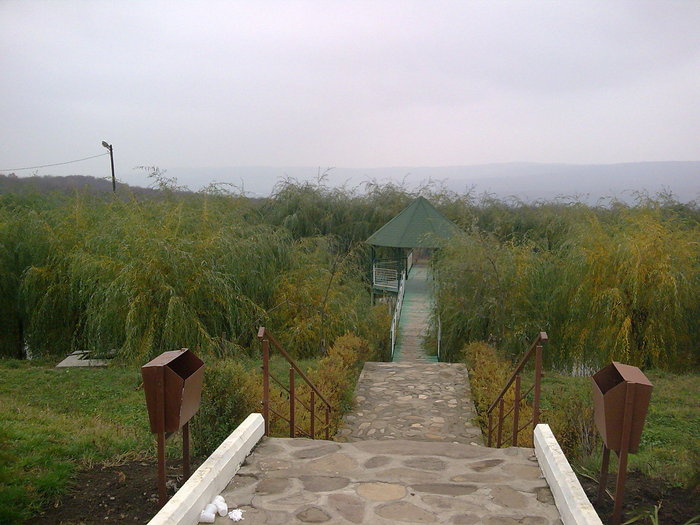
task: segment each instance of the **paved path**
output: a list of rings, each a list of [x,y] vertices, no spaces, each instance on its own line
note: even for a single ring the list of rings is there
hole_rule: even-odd
[[[397,341],[394,354],[394,362],[400,362],[409,361],[436,362],[438,358],[426,354],[423,344],[423,339],[426,334],[431,307],[431,292],[427,266],[423,265],[414,265],[406,282],[403,305],[401,312]]]
[[[336,439],[347,441],[355,441],[363,439],[411,439],[425,441],[442,441],[482,444],[481,430],[472,421],[476,414],[473,407],[467,371],[463,364],[410,362],[399,363],[365,363],[355,391],[355,410],[346,416]]]
[[[497,449],[473,445],[397,440],[373,440],[348,443],[282,438],[264,438],[222,494],[231,508],[238,507],[244,510],[242,524],[365,524],[428,523],[506,525],[553,525],[561,523],[550,492],[530,449],[517,448]],[[225,517],[216,520],[219,525],[232,523]]]

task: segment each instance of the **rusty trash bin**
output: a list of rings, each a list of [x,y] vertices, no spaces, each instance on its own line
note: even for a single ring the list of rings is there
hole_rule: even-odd
[[[603,500],[607,481],[610,449],[616,452],[619,460],[614,507],[611,524],[616,525],[620,523],[626,476],[628,454],[638,451],[653,386],[643,372],[637,367],[616,362],[613,362],[592,375],[592,385],[595,423],[603,441],[603,454],[598,495],[598,504]]]
[[[157,434],[158,456],[159,501],[161,506],[166,503],[165,440],[173,433],[182,428],[183,450],[183,472],[185,480],[190,476],[189,421],[199,409],[204,375],[204,362],[188,349],[184,348],[179,350],[165,352],[141,367],[141,369],[151,432]]]

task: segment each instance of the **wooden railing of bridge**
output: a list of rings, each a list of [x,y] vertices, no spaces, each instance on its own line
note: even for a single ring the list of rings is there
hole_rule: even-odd
[[[549,340],[546,332],[540,332],[513,372],[500,393],[487,409],[488,423],[488,446],[500,447],[506,441],[503,436],[504,424],[508,416],[512,413],[511,445],[518,446],[518,434],[531,423],[533,431],[539,422],[542,369],[542,358],[543,344]],[[521,376],[527,364],[534,356],[534,379],[530,388],[525,392],[521,393]],[[533,392],[532,417],[521,426],[519,421],[522,401],[528,397]],[[514,397],[512,406],[506,411],[505,406],[505,397],[511,387],[514,387]],[[498,408],[497,419],[494,425],[494,410]]]
[[[330,414],[332,410],[332,406],[318,389],[301,369],[290,355],[265,327],[259,327],[258,338],[262,344],[263,404],[263,415],[265,423],[265,435],[270,435],[271,417],[275,416],[288,423],[290,437],[304,436],[314,439],[319,431],[326,439],[330,439]],[[289,383],[287,387],[280,379],[273,376],[270,371],[270,358],[271,344],[289,364]],[[288,393],[289,410],[287,415],[278,412],[270,404],[270,384],[271,380]],[[299,427],[297,423],[297,403],[309,411],[309,426],[308,431]],[[308,405],[297,395],[298,391],[296,386],[297,376],[308,386],[309,396]],[[324,418],[319,417],[317,409],[320,400],[319,410],[324,413]],[[317,428],[317,423],[321,424]]]

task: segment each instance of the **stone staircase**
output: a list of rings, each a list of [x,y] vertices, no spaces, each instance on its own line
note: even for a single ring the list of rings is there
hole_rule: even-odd
[[[467,371],[464,365],[432,362],[422,347],[422,335],[426,324],[430,299],[424,268],[415,268],[407,285],[408,307],[403,311],[398,350],[392,363],[365,363],[355,391],[355,409],[347,415],[334,441],[279,438],[264,438],[222,493],[228,504],[243,509],[244,524],[366,524],[421,523],[511,525],[553,525],[561,523],[552,495],[535,458],[533,449],[516,447],[500,449],[483,447],[480,429],[476,424]],[[216,523],[231,523],[227,518],[217,518]]]
[[[552,525],[560,523],[559,515],[531,448],[498,449],[481,446],[481,431],[473,424],[474,411],[470,396],[467,372],[462,364],[403,362],[399,363],[366,363],[356,389],[356,409],[346,417],[335,441],[277,438],[264,438],[222,494],[230,506],[237,506],[244,510],[245,524],[323,523],[340,524],[436,523],[506,525]],[[228,518],[217,518],[223,525]]]

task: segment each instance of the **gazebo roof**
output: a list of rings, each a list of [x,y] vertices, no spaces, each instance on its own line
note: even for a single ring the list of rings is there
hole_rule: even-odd
[[[407,207],[368,238],[366,242],[371,245],[404,248],[436,248],[442,246],[446,240],[460,232],[459,228],[434,207],[425,197],[418,197]]]

